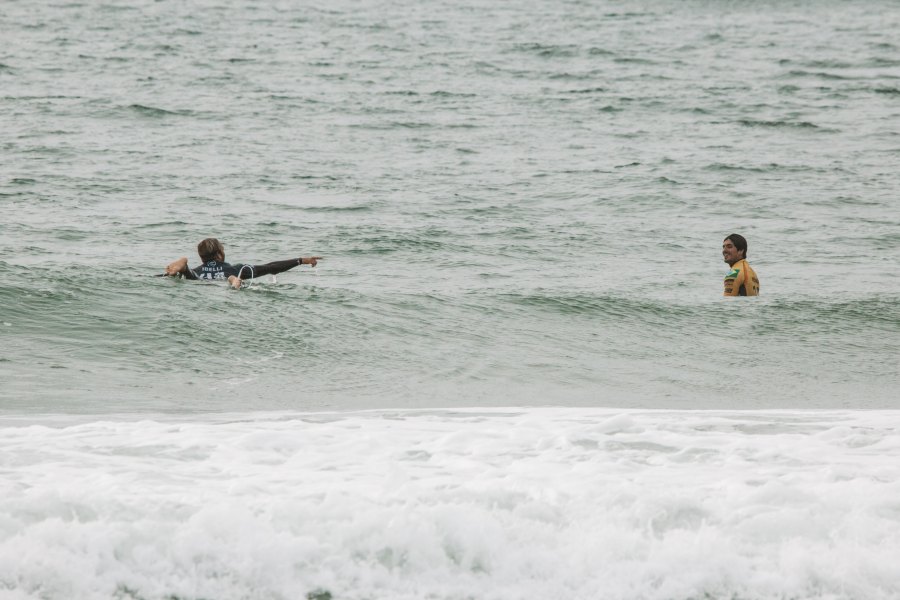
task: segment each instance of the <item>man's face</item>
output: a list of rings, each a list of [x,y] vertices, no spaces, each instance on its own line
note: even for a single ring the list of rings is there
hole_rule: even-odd
[[[722,252],[724,261],[730,265],[732,265],[742,259],[742,252],[736,248],[730,238],[723,241]]]

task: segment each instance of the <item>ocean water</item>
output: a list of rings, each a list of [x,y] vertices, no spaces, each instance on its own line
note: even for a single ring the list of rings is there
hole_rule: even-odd
[[[887,557],[896,555],[900,365],[900,101],[900,10],[894,1],[560,0],[487,1],[340,0],[332,2],[212,0],[4,1],[0,10],[0,598],[222,599],[365,598],[897,598],[900,574]],[[323,262],[256,281],[242,290],[154,276],[180,255],[197,265],[196,243],[211,235],[224,241],[228,261],[252,263],[321,254]],[[749,239],[748,258],[762,280],[760,298],[722,299],[721,240],[734,231]]]

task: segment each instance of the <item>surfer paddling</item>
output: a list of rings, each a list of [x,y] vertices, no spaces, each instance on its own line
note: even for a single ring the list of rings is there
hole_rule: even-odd
[[[742,236],[734,233],[725,238],[722,248],[723,260],[728,263],[731,268],[724,281],[724,296],[758,296],[760,284],[758,277],[746,260],[746,256],[748,245],[746,239]]]
[[[243,280],[250,279],[270,274],[274,275],[291,269],[297,266],[307,264],[314,268],[322,257],[316,256],[295,258],[258,265],[232,264],[225,262],[224,245],[215,238],[206,238],[199,243],[197,249],[203,264],[193,269],[189,268],[187,257],[183,257],[167,265],[165,269],[165,276],[181,276],[188,279],[197,280],[227,280],[232,287],[239,290]]]

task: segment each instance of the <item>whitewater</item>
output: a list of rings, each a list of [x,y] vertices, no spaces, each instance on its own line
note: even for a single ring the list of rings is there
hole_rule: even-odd
[[[804,411],[733,412],[536,408],[476,410],[234,415],[187,421],[172,418],[71,422],[71,418],[46,416],[39,424],[3,419],[0,449],[3,517],[0,521],[0,596],[11,599],[72,598],[286,599],[327,597],[358,599],[570,598],[574,599],[825,598],[896,599],[900,580],[895,558],[900,552],[900,417],[896,412]]]

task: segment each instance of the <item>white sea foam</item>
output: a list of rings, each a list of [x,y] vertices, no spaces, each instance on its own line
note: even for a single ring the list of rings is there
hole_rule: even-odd
[[[900,593],[900,412],[647,412],[595,409],[456,410],[452,411],[232,415],[230,419],[20,423],[6,419],[0,437],[0,597],[15,599],[295,599],[326,591],[335,599],[492,599],[897,598]]]

